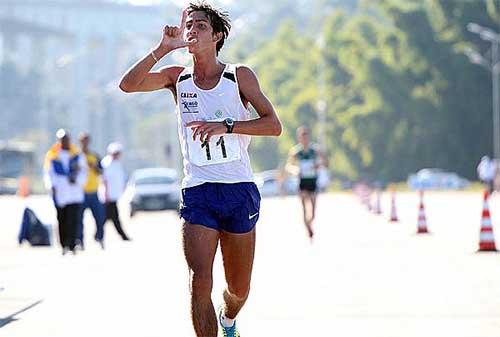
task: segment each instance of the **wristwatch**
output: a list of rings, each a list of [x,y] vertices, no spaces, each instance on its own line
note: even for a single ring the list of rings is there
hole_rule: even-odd
[[[227,117],[229,118],[224,119],[223,123],[226,127],[227,130],[226,133],[232,133],[233,131],[234,126],[235,122],[233,118]]]

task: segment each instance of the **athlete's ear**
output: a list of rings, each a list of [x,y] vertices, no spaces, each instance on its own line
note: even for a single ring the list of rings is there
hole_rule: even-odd
[[[213,36],[213,41],[216,42],[214,41],[219,41],[222,37],[222,33],[220,32],[216,33],[214,33]]]

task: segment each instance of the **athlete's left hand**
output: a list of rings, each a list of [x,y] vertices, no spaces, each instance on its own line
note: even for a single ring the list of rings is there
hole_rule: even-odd
[[[224,134],[226,133],[227,129],[223,122],[216,122],[198,121],[194,121],[187,124],[186,123],[186,127],[190,127],[193,132],[193,140],[195,141],[198,136],[202,143],[206,141],[208,142],[212,136]]]

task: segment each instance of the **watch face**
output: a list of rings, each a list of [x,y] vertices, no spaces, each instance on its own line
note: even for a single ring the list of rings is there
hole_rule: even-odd
[[[231,118],[227,118],[224,120],[224,124],[225,124],[227,129],[227,133],[232,133],[232,132],[234,125],[234,120]]]

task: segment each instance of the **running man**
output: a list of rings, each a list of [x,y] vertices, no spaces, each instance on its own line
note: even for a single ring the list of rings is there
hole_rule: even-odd
[[[303,208],[303,218],[308,234],[309,238],[313,239],[314,233],[312,225],[315,217],[318,175],[320,167],[327,167],[328,163],[325,156],[316,144],[311,143],[310,136],[310,130],[307,126],[302,126],[297,129],[296,134],[298,144],[292,148],[289,154],[286,167],[288,172],[298,175],[299,179],[299,193]]]
[[[188,6],[183,12],[180,26],[166,26],[163,31],[161,42],[148,54],[130,68],[121,80],[120,87],[124,92],[139,92],[169,89],[173,94],[177,107],[178,129],[184,162],[184,178],[182,182],[182,198],[180,213],[183,224],[182,230],[184,252],[190,273],[191,313],[194,329],[198,337],[216,337],[220,327],[223,336],[240,336],[236,328],[235,319],[248,297],[254,256],[255,240],[255,226],[259,217],[260,195],[253,181],[253,175],[247,150],[251,136],[280,136],[281,124],[271,103],[261,91],[257,77],[248,66],[223,63],[217,56],[229,34],[230,24],[228,15],[202,1]],[[211,298],[213,263],[217,247],[220,242],[227,286],[223,294],[223,302],[216,314]],[[192,57],[193,65],[189,67],[170,65],[155,71],[150,70],[161,58],[180,48],[187,48]],[[249,105],[253,106],[260,117],[250,120]]]

